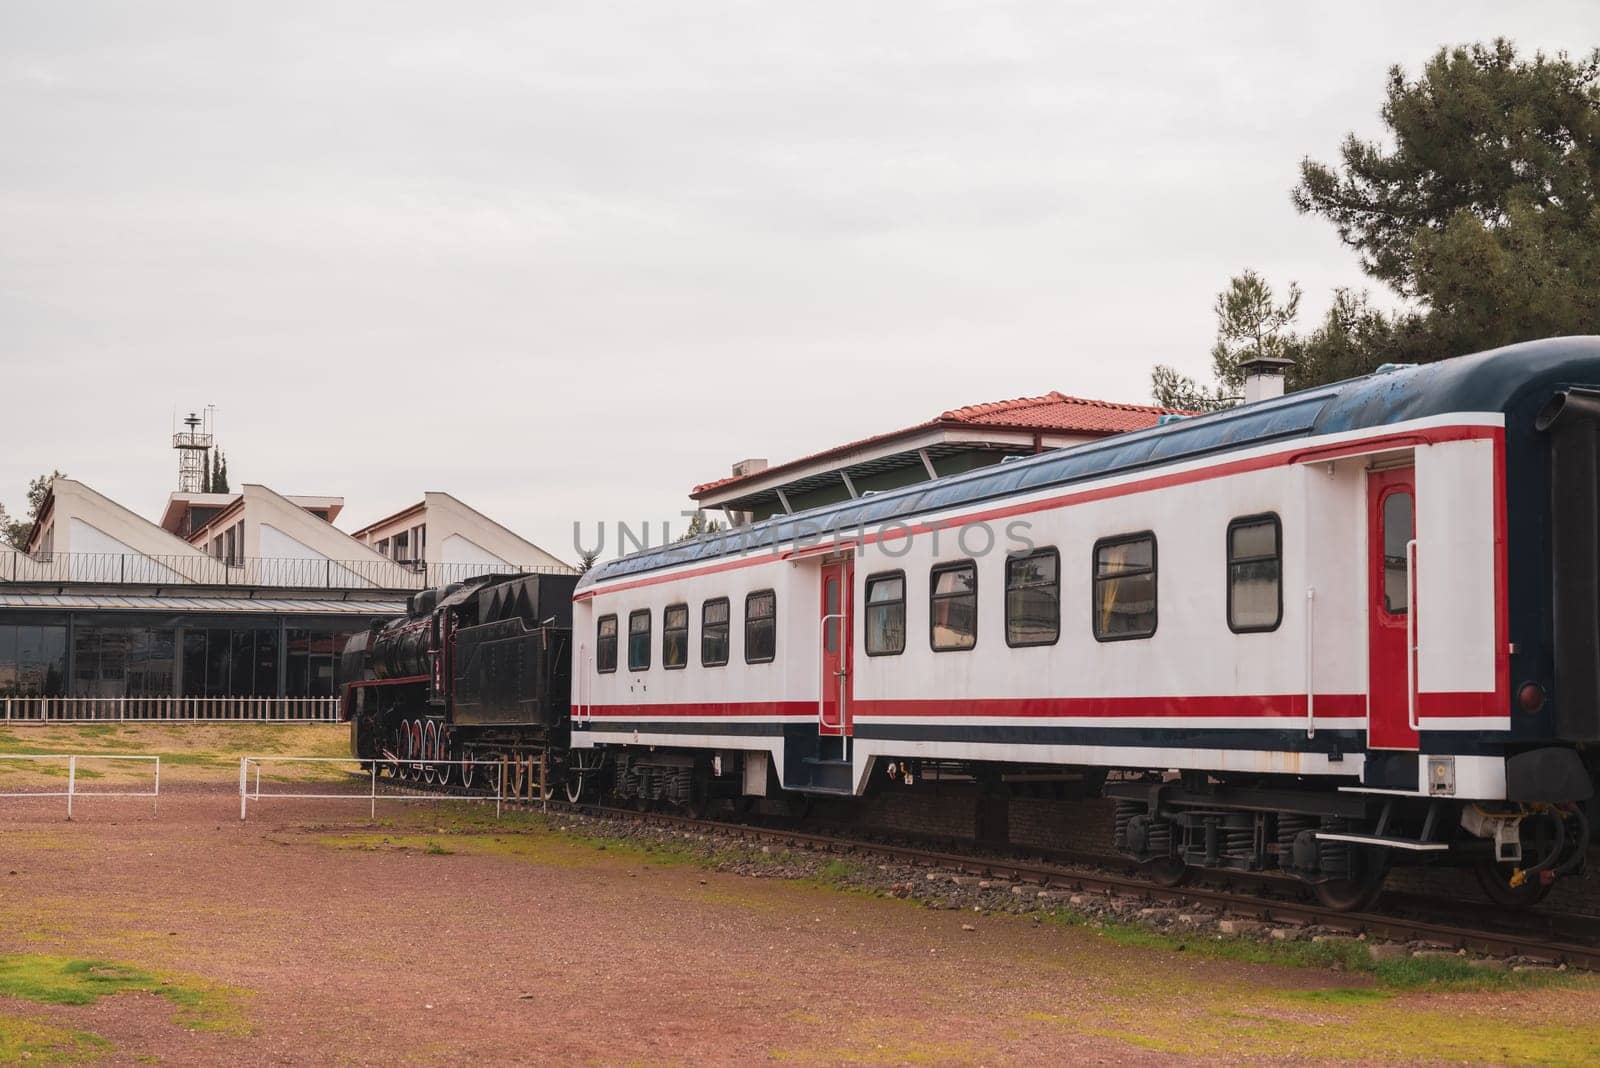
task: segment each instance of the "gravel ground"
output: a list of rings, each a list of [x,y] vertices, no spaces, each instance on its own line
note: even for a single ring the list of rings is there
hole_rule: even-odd
[[[156,818],[142,802],[92,801],[67,825],[56,802],[8,802],[0,829],[0,952],[123,961],[228,988],[249,1033],[191,1030],[176,1022],[169,999],[127,993],[83,1005],[51,1005],[0,995],[0,1032],[34,1022],[101,1037],[98,1064],[425,1064],[1072,1063],[1412,1062],[1581,1063],[1600,1054],[1600,989],[1588,981],[1497,991],[1374,991],[1370,977],[1241,961],[1131,942],[1061,917],[1119,919],[1138,903],[1028,898],[1035,891],[844,857],[786,853],[608,820],[514,815],[497,824],[482,806],[381,804],[377,826],[353,803],[275,801],[237,821],[236,794],[194,786],[164,797]],[[1173,931],[1190,922],[1176,915],[1144,917]],[[1191,934],[1194,948],[1216,935],[1208,928]]]

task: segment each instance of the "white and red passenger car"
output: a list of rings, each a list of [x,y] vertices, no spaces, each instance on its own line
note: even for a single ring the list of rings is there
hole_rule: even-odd
[[[623,792],[680,800],[696,791],[764,795],[778,790],[853,794],[917,779],[925,766],[1019,774],[1112,772],[1119,847],[1176,879],[1192,865],[1285,869],[1313,881],[1334,904],[1366,902],[1391,860],[1476,863],[1490,891],[1508,901],[1534,900],[1558,873],[1581,865],[1593,778],[1581,746],[1600,737],[1600,597],[1597,530],[1600,339],[1569,337],[1375,375],[876,495],[622,558],[591,570],[575,592],[572,746],[614,755]]]

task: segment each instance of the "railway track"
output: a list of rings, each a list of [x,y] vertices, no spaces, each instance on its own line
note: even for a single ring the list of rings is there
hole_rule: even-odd
[[[861,836],[580,802],[552,799],[504,801],[506,808],[572,813],[708,833],[744,841],[831,854],[844,854],[1063,891],[1115,894],[1145,899],[1156,905],[1203,906],[1229,916],[1271,924],[1313,925],[1347,935],[1401,942],[1420,942],[1440,948],[1499,957],[1522,957],[1600,972],[1600,918],[1536,912],[1519,915],[1476,903],[1439,901],[1402,893],[1384,896],[1394,912],[1342,912],[1280,895],[1291,888],[1286,880],[1253,873],[1227,873],[1238,877],[1236,886],[1190,885],[1167,887],[1132,874],[1096,867],[1112,858],[1083,856],[1077,863],[988,855],[978,852],[878,841]],[[393,786],[466,795],[460,788],[409,781]]]

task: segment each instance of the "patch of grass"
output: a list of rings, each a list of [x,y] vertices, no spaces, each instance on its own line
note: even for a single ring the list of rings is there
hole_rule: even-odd
[[[1307,968],[1331,969],[1369,976],[1386,990],[1487,991],[1536,988],[1571,983],[1574,977],[1558,972],[1512,972],[1479,967],[1460,957],[1409,957],[1375,962],[1366,944],[1355,940],[1264,942],[1251,939],[1204,934],[1177,935],[1156,931],[1139,924],[1096,920],[1066,908],[1044,914],[1051,920],[1065,926],[1083,927],[1118,945],[1171,952],[1185,952],[1208,958],[1244,963]]]
[[[444,856],[453,855],[453,851],[444,847],[437,842],[430,840],[422,852],[428,855]]]
[[[1118,1039],[1136,1047],[1192,1058],[1206,1056],[1260,1060],[1278,1053],[1314,1051],[1318,1061],[1491,1063],[1513,1065],[1588,1065],[1600,1058],[1600,1029],[1504,1019],[1495,1014],[1469,1014],[1416,1007],[1398,999],[1389,1003],[1323,1004],[1311,1018],[1286,1013],[1273,999],[1229,989],[1229,997],[1181,1009],[1146,1004],[1141,1012],[1086,1020],[1057,1017],[1057,1023],[1082,1033]]]
[[[49,1004],[88,1005],[103,997],[128,992],[144,992],[164,997],[180,1009],[173,1020],[187,1029],[243,1034],[249,1030],[239,1005],[243,991],[189,976],[143,969],[122,963],[39,954],[0,955],[0,995]]]
[[[1285,992],[1283,996],[1287,1001],[1337,1005],[1359,1005],[1385,1001],[1395,996],[1392,991],[1369,987],[1341,987],[1333,988]]]
[[[863,870],[860,864],[840,859],[833,859],[824,864],[818,873],[817,879],[823,883],[837,885],[851,882],[859,878]]]
[[[111,1043],[99,1036],[88,1032],[67,1030],[15,1015],[0,1013],[0,1066],[19,1065],[50,1065],[81,1064],[111,1050]]]

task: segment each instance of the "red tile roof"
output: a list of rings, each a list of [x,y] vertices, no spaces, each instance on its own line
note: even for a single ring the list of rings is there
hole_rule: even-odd
[[[693,499],[735,483],[765,479],[774,474],[831,457],[847,454],[863,447],[883,443],[935,429],[981,427],[1014,431],[1060,433],[1097,437],[1155,426],[1162,414],[1194,414],[1155,406],[1126,404],[1073,397],[1054,391],[1044,395],[977,404],[949,410],[926,422],[837,446],[747,475],[726,477],[696,486],[690,494]]]
[[[1054,391],[1045,395],[973,405],[944,412],[937,421],[1021,429],[1105,435],[1154,426],[1163,414],[1192,414],[1153,406],[1126,404],[1073,397]]]

